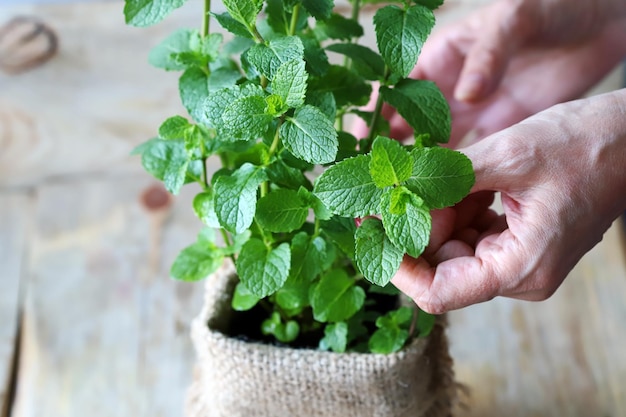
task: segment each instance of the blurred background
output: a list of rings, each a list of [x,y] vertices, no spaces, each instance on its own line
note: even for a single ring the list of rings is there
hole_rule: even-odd
[[[200,26],[201,1],[191,0],[163,22],[146,30],[124,26],[122,0],[0,0],[0,417],[169,417],[182,415],[185,392],[190,383],[195,359],[189,336],[189,324],[201,308],[203,285],[178,283],[169,278],[168,269],[179,250],[193,241],[200,226],[190,207],[195,190],[193,186],[172,199],[141,167],[139,159],[128,155],[136,145],[154,136],[160,123],[168,117],[185,113],[178,99],[177,76],[148,66],[148,50],[176,28]],[[586,255],[553,298],[540,304],[501,299],[450,313],[450,332],[458,379],[471,390],[460,416],[626,416],[626,333],[626,265],[622,230],[616,223],[593,251]],[[449,0],[438,12],[439,26],[464,15],[489,0]],[[622,84],[622,68],[618,68],[591,93],[619,88]],[[25,33],[32,33],[27,42],[16,42]],[[216,0],[215,9],[224,10]]]

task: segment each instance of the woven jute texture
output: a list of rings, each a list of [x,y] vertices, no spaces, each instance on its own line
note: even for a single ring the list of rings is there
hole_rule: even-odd
[[[230,300],[235,282],[233,264],[226,264],[206,281],[205,303],[202,312],[192,323],[192,338],[198,357],[194,380],[188,394],[186,409],[186,417],[369,417],[449,417],[456,394],[456,389],[445,331],[445,321],[441,320],[428,338],[415,340],[400,352],[388,355],[350,353],[342,354],[306,349],[294,349],[244,341],[226,336],[222,331],[229,321]]]

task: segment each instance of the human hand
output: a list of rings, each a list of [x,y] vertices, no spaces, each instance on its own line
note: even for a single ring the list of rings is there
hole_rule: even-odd
[[[626,89],[616,92],[555,106],[501,132],[494,134],[462,151],[472,160],[476,173],[476,183],[471,195],[455,207],[434,212],[430,244],[422,256],[417,259],[406,256],[392,283],[411,297],[423,309],[432,313],[441,313],[502,296],[526,300],[545,300],[555,291],[582,256],[600,241],[604,232],[626,207]],[[501,192],[504,213],[499,215],[489,208],[494,192]]]
[[[537,0],[528,0],[516,8],[511,1],[499,1],[432,35],[424,46],[416,67],[411,76],[415,78],[432,80],[439,86],[449,102],[453,119],[450,146],[455,147],[471,131],[473,138],[478,139],[509,126],[554,104],[578,98],[613,69],[626,53],[626,44],[621,41],[626,35],[626,21],[616,21],[601,29],[605,16],[587,22],[586,8],[594,2],[575,2],[564,5],[562,1],[541,1],[552,8],[531,7]],[[392,108],[386,107],[383,111],[391,126],[391,137],[401,139],[410,135],[413,131]],[[358,137],[366,136],[367,127],[359,121],[353,130]],[[560,3],[561,10],[555,13],[556,3]],[[553,22],[555,16],[566,16]],[[541,17],[542,11],[551,18]]]

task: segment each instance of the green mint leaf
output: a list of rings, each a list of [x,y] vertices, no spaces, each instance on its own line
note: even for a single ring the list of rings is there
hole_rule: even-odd
[[[348,339],[348,324],[344,322],[327,324],[324,329],[324,337],[320,341],[319,347],[323,350],[331,350],[338,353],[342,353],[346,351]]]
[[[309,282],[313,280],[318,274],[322,272],[322,266],[326,257],[326,242],[319,236],[311,238],[304,232],[299,232],[292,240],[292,269],[290,273],[290,281]]]
[[[180,53],[191,51],[190,46],[190,38],[196,31],[189,29],[178,29],[150,51],[148,58],[149,62],[152,66],[170,71],[175,70],[182,70],[186,69],[186,66],[179,62],[176,58]]]
[[[393,73],[406,78],[415,66],[422,47],[435,23],[434,15],[431,10],[420,5],[412,6],[404,9],[392,5],[381,8],[377,11],[374,17],[377,45],[385,62]]]
[[[350,278],[344,270],[336,269],[325,274],[311,291],[310,300],[315,320],[322,322],[338,322],[343,321],[351,317],[363,306],[365,298],[365,293],[363,289],[355,284],[354,279]]]
[[[243,25],[247,28],[251,28],[255,26],[257,16],[261,10],[263,4],[263,0],[223,0],[223,3],[231,17]]]
[[[382,188],[400,184],[411,176],[413,165],[413,161],[408,151],[404,149],[400,143],[395,140],[386,137],[378,136],[373,142],[369,167],[371,176],[377,187]]]
[[[174,116],[167,119],[159,128],[159,136],[163,139],[179,139],[184,138],[186,131],[192,126],[187,119],[181,116]]]
[[[307,92],[305,102],[306,104],[311,105],[318,108],[332,121],[336,119],[337,108],[334,96],[331,92],[321,92]]]
[[[198,121],[210,127],[212,127],[220,131],[228,129],[228,121],[223,116],[227,108],[235,101],[247,97],[258,96],[262,97],[264,93],[261,87],[251,83],[240,86],[238,85],[233,87],[215,91],[211,93],[199,111],[201,115]],[[222,139],[231,139],[227,138],[222,137]]]
[[[304,103],[307,85],[307,80],[308,76],[305,69],[305,61],[301,60],[290,60],[281,65],[276,71],[272,85],[272,92],[282,97],[287,105],[292,108],[296,108],[301,107]]]
[[[290,232],[299,228],[303,225],[307,218],[309,207],[300,197],[297,191],[286,189],[278,189],[267,194],[258,201],[256,211],[256,218],[260,226],[269,231],[277,233],[286,232]]]
[[[330,211],[321,201],[321,200],[305,187],[300,187],[297,193],[307,205],[307,206],[312,208],[316,219],[321,220],[326,220],[330,219],[334,215]]]
[[[310,282],[300,282],[296,284],[289,284],[287,280],[287,283],[275,293],[275,303],[281,308],[286,311],[302,311],[302,309],[308,305],[308,294],[310,286]]]
[[[405,183],[406,187],[423,199],[426,205],[432,209],[442,208],[456,204],[468,194],[475,181],[475,177],[471,161],[466,156],[459,152],[445,148],[416,148],[411,153],[413,160],[413,170],[411,176]]]
[[[432,81],[405,79],[397,83],[395,89],[382,88],[383,99],[394,107],[414,130],[416,135],[428,135],[422,138],[424,145],[431,146],[437,143],[446,143],[449,139],[451,128],[451,119],[449,106],[445,98],[437,86]]]
[[[306,71],[313,76],[320,76],[324,75],[330,66],[328,58],[318,39],[312,34],[306,33],[300,36],[300,37],[304,45],[304,56],[306,63]]]
[[[305,187],[307,190],[312,188],[311,182],[306,177],[301,170],[292,167],[288,165],[281,159],[277,159],[269,165],[266,170],[267,174],[269,180],[277,185],[287,188],[296,189],[300,187]]]
[[[363,36],[364,32],[362,26],[355,20],[347,18],[334,12],[328,19],[321,21],[317,21],[315,31],[319,38],[323,40],[328,38],[342,40],[349,40]]]
[[[270,40],[267,44],[256,44],[249,49],[246,55],[248,62],[254,66],[258,72],[267,77],[268,79],[273,80],[275,73],[280,66],[285,63],[292,60],[301,60],[304,56],[304,46],[300,38],[296,36],[288,36]]]
[[[381,56],[369,48],[364,46],[352,43],[340,43],[338,44],[333,44],[326,47],[327,50],[345,55],[352,60],[353,67],[363,78],[370,80],[378,80],[384,78],[384,72],[385,64]]]
[[[275,33],[278,33],[283,35],[287,35],[289,31],[290,21],[290,16],[287,15],[287,11],[283,4],[283,0],[268,0],[267,5],[265,11],[267,17],[267,21],[268,25],[272,28]]]
[[[399,250],[408,254],[413,257],[420,256],[429,242],[431,227],[431,216],[428,208],[423,205],[422,199],[416,196],[410,191],[403,187],[394,188],[386,190],[381,201],[382,221],[388,237],[391,241]]]
[[[243,24],[236,20],[228,13],[216,14],[212,13],[211,15],[215,18],[220,25],[229,32],[235,35],[240,37],[253,39],[254,37],[247,28]]]
[[[336,156],[338,145],[337,134],[332,121],[328,119],[324,113],[319,109],[309,105],[306,105],[296,110],[293,117],[288,117],[284,123],[280,126],[280,134],[284,145],[294,156],[310,163],[317,164],[326,164],[334,161]]]
[[[422,5],[432,10],[436,9],[444,3],[444,0],[415,0],[415,3],[418,4]]]
[[[404,253],[393,244],[386,234],[381,221],[375,218],[368,218],[363,221],[361,225],[357,230],[355,236],[355,252],[356,264],[367,280],[374,284],[381,286],[387,285],[398,270],[404,255]]]
[[[178,280],[189,281],[198,281],[203,279],[218,269],[221,265],[223,261],[223,256],[213,242],[211,238],[206,236],[206,232],[210,235],[211,231],[204,229],[200,233],[196,242],[182,250],[175,260],[170,271],[171,276]]]
[[[201,229],[197,236],[197,242],[201,244],[208,244],[212,245],[215,244],[216,238],[215,230],[214,230],[210,228],[206,227]]]
[[[268,296],[274,293],[283,286],[288,277],[290,266],[290,249],[288,243],[283,243],[273,249],[268,247],[260,240],[256,238],[250,238],[243,246],[236,263],[236,269],[242,283],[249,289],[251,293],[260,298]]]
[[[350,259],[354,259],[355,255],[355,236],[356,227],[354,219],[345,217],[334,216],[327,221],[321,221],[321,229],[325,236],[329,237],[331,241],[341,249]]]
[[[176,66],[184,68],[197,67],[204,70],[209,64],[217,59],[223,38],[221,34],[211,34],[203,38],[197,30],[196,30],[189,33],[189,44],[186,50],[175,53],[170,52],[169,59],[174,61]],[[168,51],[163,51],[164,55]]]
[[[347,68],[339,66],[331,66],[326,73],[321,78],[310,79],[308,89],[309,92],[313,92],[324,93],[329,92],[333,94],[335,98],[336,106],[339,108],[350,105],[362,106],[368,103],[372,92],[372,87],[357,74]]]
[[[158,143],[164,141],[160,138],[152,138],[138,145],[134,148],[131,150],[130,155],[132,156],[141,155],[151,147],[156,145]]]
[[[245,286],[243,283],[239,282],[235,288],[233,296],[231,303],[233,310],[238,311],[247,311],[253,308],[260,300],[260,298],[251,293]]]
[[[414,312],[413,308],[405,306],[403,306],[395,310],[390,311],[384,315],[376,319],[376,325],[378,328],[389,327],[387,328],[396,327],[408,329],[412,320]]]
[[[284,98],[276,94],[271,94],[265,98],[265,103],[266,101],[267,106],[266,113],[274,117],[277,117],[285,113],[289,108],[285,102]]]
[[[309,305],[309,291],[314,279],[322,270],[322,266],[326,259],[326,242],[320,237],[311,238],[306,232],[300,232],[292,239],[291,246],[291,269],[287,280],[284,285],[276,294],[276,301],[281,308],[288,310],[300,310]]]
[[[250,238],[252,234],[251,234],[250,230],[247,230],[242,233],[232,235],[232,243],[226,247],[221,249],[226,257],[234,254],[238,254],[243,246]]]
[[[263,321],[261,328],[263,334],[268,335],[272,335],[279,341],[283,343],[288,343],[293,341],[298,337],[300,329],[298,323],[293,320],[289,320],[285,323],[282,323],[281,317],[278,312],[274,312],[271,317]]]
[[[125,0],[124,13],[126,23],[133,26],[142,27],[149,26],[158,23],[170,13],[184,4],[187,0]]]
[[[322,20],[330,18],[332,11],[334,7],[334,0],[302,0],[302,4],[309,13],[313,17],[318,20]]]
[[[203,162],[197,159],[195,160],[191,160],[188,165],[186,173],[185,178],[184,184],[193,183],[198,183],[201,179],[203,168],[202,169]]]
[[[399,310],[392,311],[376,320],[376,324],[379,328],[371,337],[368,344],[371,352],[381,354],[389,354],[400,350],[407,341],[409,336],[408,327],[412,318],[412,309],[402,306]]]
[[[246,163],[230,175],[222,175],[215,181],[214,188],[214,200],[216,213],[221,225],[230,232],[238,234],[249,228],[252,223],[256,209],[257,195],[257,189],[260,184],[267,179],[266,175],[263,168]]]
[[[203,119],[203,105],[205,101],[209,96],[208,83],[208,77],[206,73],[199,68],[193,67],[186,70],[180,78],[179,81],[179,91],[182,103],[194,120],[201,123]]]
[[[205,192],[198,193],[192,203],[194,211],[197,216],[203,223],[209,227],[216,228],[220,228],[221,226],[215,212],[214,197],[212,190]]]
[[[339,145],[339,149],[336,161],[341,161],[348,158],[354,157],[360,154],[358,147],[358,140],[350,133],[343,131],[338,132]]]
[[[418,310],[418,315],[416,325],[417,335],[420,337],[427,337],[432,331],[436,323],[436,316],[433,315],[421,310]]]
[[[228,105],[222,114],[222,119],[224,122],[224,130],[228,131],[230,138],[234,140],[251,140],[259,138],[266,132],[269,125],[273,119],[272,115],[266,113],[267,104],[265,98],[260,96],[251,96],[238,99]]]
[[[225,88],[233,88],[236,84],[242,77],[241,72],[237,69],[220,67],[212,71],[208,79],[208,88],[211,93]]]
[[[377,187],[372,178],[369,171],[370,157],[365,155],[360,155],[353,158],[345,159],[326,170],[317,180],[314,187],[314,194],[334,213],[341,216],[362,217],[378,213],[382,190]]]
[[[223,42],[223,35],[219,33],[212,33],[207,36],[203,37],[198,33],[198,37],[199,41],[198,48],[194,50],[206,57],[208,62],[213,62],[219,57],[220,53],[220,48]]]
[[[145,170],[151,174],[156,178],[163,181],[166,188],[171,194],[178,194],[185,181],[186,174],[189,163],[189,159],[183,140],[156,140],[148,142],[142,152],[142,164]]]

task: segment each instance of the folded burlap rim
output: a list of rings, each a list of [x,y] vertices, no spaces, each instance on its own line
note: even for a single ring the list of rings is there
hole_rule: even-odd
[[[243,341],[223,334],[229,320],[230,302],[236,279],[232,263],[226,262],[219,270],[207,279],[204,306],[198,317],[193,321],[191,335],[198,358],[194,374],[194,380],[188,393],[185,416],[190,417],[344,417],[348,416],[369,417],[449,417],[457,392],[447,338],[445,334],[446,320],[441,318],[428,338],[416,339],[401,351],[390,355],[350,353],[342,354],[309,349],[296,349]]]

